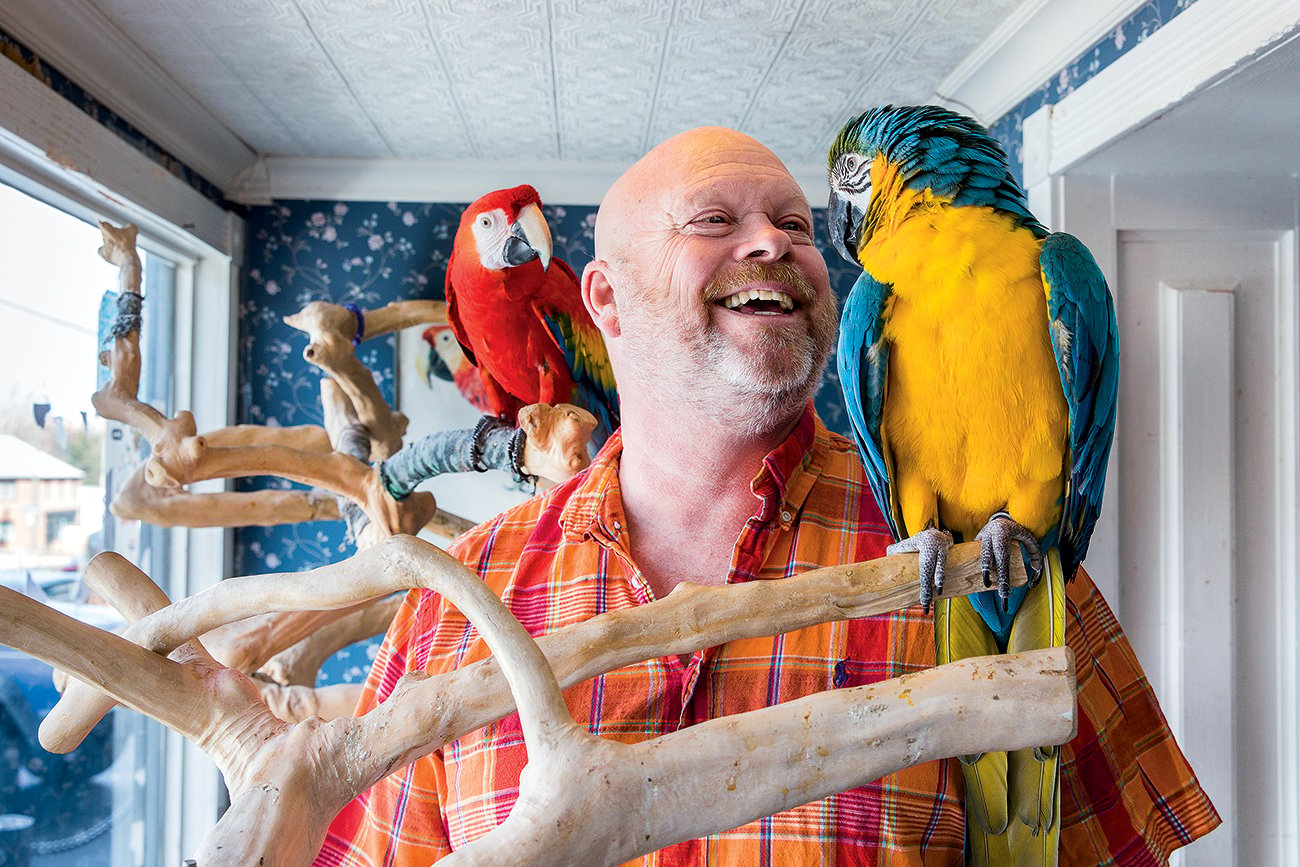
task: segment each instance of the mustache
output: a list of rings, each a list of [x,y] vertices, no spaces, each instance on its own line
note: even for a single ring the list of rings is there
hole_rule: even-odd
[[[783,284],[801,308],[815,303],[817,293],[813,285],[789,262],[744,262],[726,274],[715,277],[705,286],[704,301],[713,303],[757,282],[775,282]]]

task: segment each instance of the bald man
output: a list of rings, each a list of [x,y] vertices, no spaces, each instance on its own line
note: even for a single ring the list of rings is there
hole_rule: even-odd
[[[704,128],[681,134],[656,147],[614,184],[601,204],[596,225],[596,256],[581,280],[584,302],[606,338],[619,387],[623,423],[583,474],[465,534],[451,551],[480,575],[534,636],[662,597],[681,581],[710,585],[785,578],[814,567],[879,558],[891,541],[851,442],[826,431],[810,404],[836,334],[836,314],[824,260],[813,243],[810,207],[786,168],[766,147],[732,129]],[[571,712],[600,736],[630,742],[647,740],[697,723],[828,690],[870,683],[931,667],[934,659],[932,622],[917,607],[889,615],[820,625],[774,637],[740,640],[681,657],[655,659],[616,670],[564,691]],[[853,790],[734,829],[669,847],[635,862],[649,865],[962,864],[964,838],[961,775],[949,762],[927,762]],[[509,814],[526,758],[518,717],[511,716],[398,770],[338,815],[316,864],[425,865],[489,831]],[[1110,751],[1085,737],[1086,776],[1065,798],[1075,863],[1156,863],[1187,834],[1185,820],[1204,798],[1170,738],[1161,790],[1130,786],[1138,770],[1116,771]],[[376,706],[407,671],[447,672],[490,655],[461,613],[432,593],[414,592],[393,623],[371,671],[358,714]],[[1163,745],[1167,735],[1144,680],[1126,699],[1148,726],[1122,733],[1132,743]],[[1111,635],[1101,629],[1100,645],[1082,650],[1102,666]],[[1111,846],[1147,860],[1111,860]],[[1070,775],[1078,758],[1066,747],[1062,764]],[[1091,607],[1073,607],[1080,620],[1093,616]]]
[[[735,541],[756,507],[750,485],[765,457],[789,435],[815,392],[837,334],[837,316],[825,262],[813,241],[812,214],[802,191],[776,156],[757,142],[730,129],[706,128],[683,133],[654,149],[613,185],[602,202],[595,228],[596,259],[584,269],[583,299],[604,334],[619,387],[623,451],[618,473],[633,559],[657,598],[682,581],[718,586],[727,580]],[[755,291],[762,297],[743,304],[738,300]]]

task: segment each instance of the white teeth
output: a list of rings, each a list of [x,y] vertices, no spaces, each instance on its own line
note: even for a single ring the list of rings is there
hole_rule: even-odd
[[[725,299],[724,304],[729,309],[735,309],[752,300],[777,301],[782,309],[787,312],[794,309],[794,301],[791,295],[780,290],[762,289],[755,290],[743,290]]]

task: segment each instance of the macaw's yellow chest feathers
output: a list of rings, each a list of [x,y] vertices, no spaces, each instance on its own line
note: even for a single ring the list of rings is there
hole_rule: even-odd
[[[988,208],[933,206],[915,208],[889,231],[877,232],[860,252],[863,266],[873,277],[892,286],[884,333],[891,350],[883,420],[884,444],[897,480],[898,506],[908,535],[933,523],[971,538],[998,510],[1006,510],[1039,538],[1058,520],[1068,459],[1068,411],[1050,342],[1046,297],[1039,264],[1040,240],[1008,217]]]

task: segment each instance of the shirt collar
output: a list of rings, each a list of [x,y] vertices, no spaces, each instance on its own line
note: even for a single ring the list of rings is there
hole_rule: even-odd
[[[751,489],[760,502],[756,514],[760,520],[788,526],[798,512],[821,471],[828,450],[829,436],[809,401],[790,435],[764,458],[762,467],[751,483]],[[620,429],[612,434],[582,476],[560,515],[559,521],[567,541],[578,541],[589,535],[614,540],[626,532],[626,520],[623,513],[619,469],[623,447]]]

